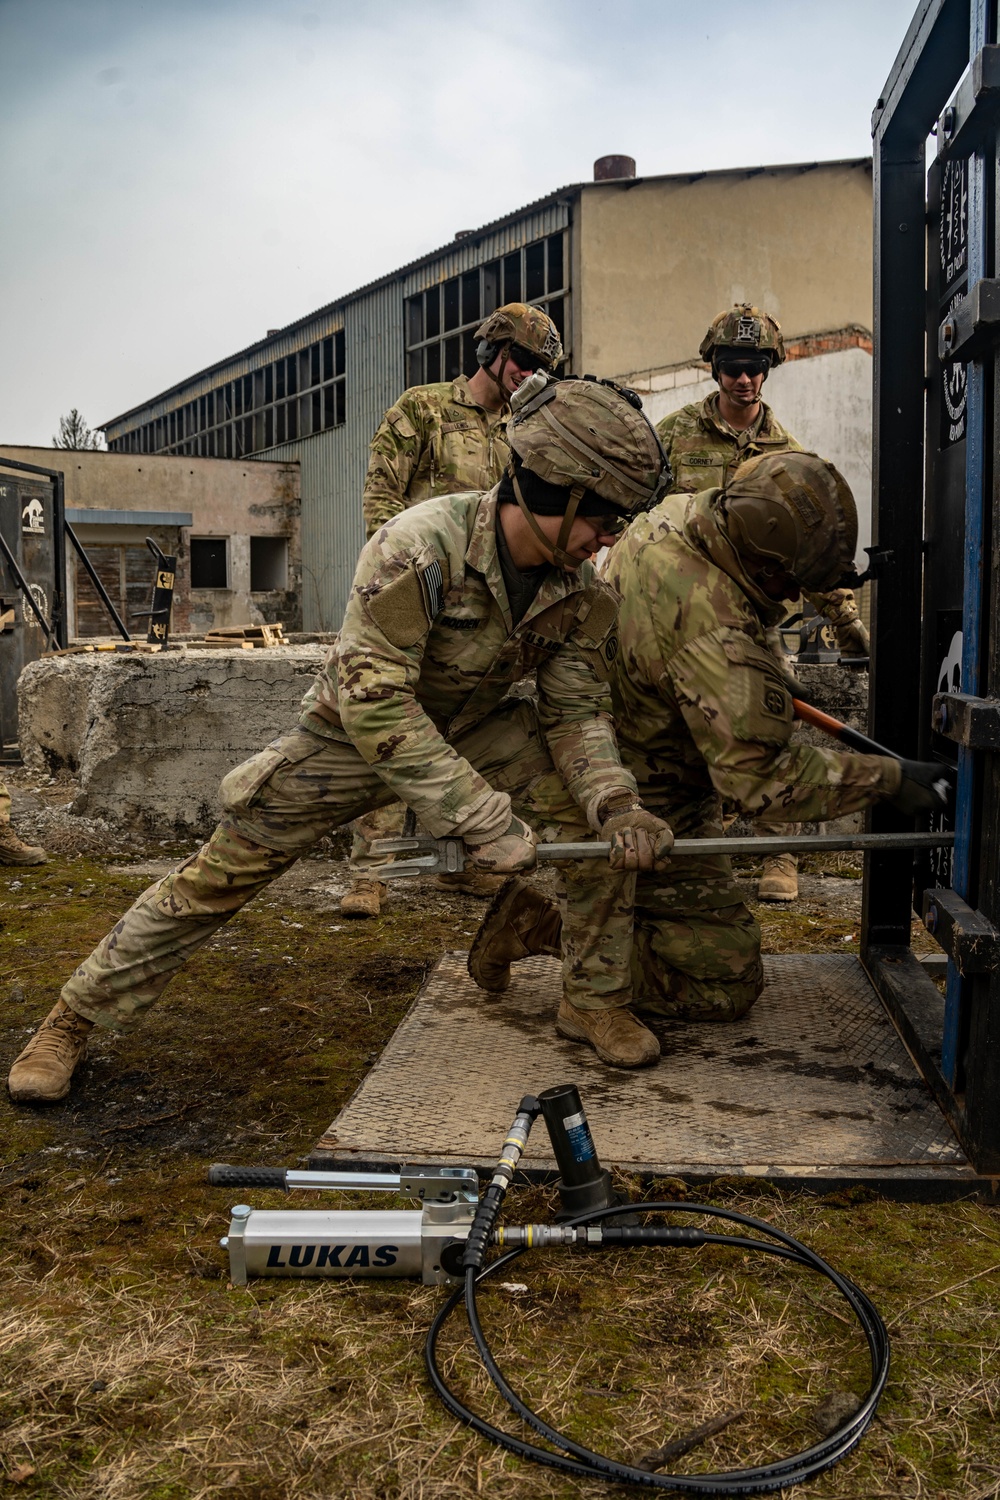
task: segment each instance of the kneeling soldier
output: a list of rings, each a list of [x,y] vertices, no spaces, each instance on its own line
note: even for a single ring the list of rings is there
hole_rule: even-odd
[[[725,486],[737,466],[755,456],[802,448],[795,438],[779,423],[760,393],[770,371],[783,363],[786,356],[780,326],[772,316],[750,304],[739,304],[714,318],[698,351],[702,359],[709,362],[719,389],[699,403],[693,403],[667,415],[656,427],[670,462],[676,492]],[[855,596],[849,588],[822,593],[804,593],[815,610],[832,624],[839,649],[847,656],[868,656],[869,634],[860,617]],[[793,854],[766,855],[758,890],[760,900],[791,901],[798,896],[797,861]],[[762,837],[778,837],[793,830],[782,825],[757,819],[754,830]],[[777,628],[771,634],[773,650],[784,655]]]
[[[591,560],[636,511],[658,500],[667,473],[660,444],[640,410],[614,388],[591,381],[555,381],[539,371],[510,425],[511,467],[493,491],[435,498],[390,520],[363,549],[338,640],[303,703],[299,725],[223,779],[223,820],[203,849],[145,892],[69,979],[57,1004],[10,1071],[9,1092],[18,1101],[64,1098],[92,1026],[127,1027],[154,1003],[176,970],[251,898],[332,830],[397,797],[409,805],[431,834],[461,836],[473,869],[502,874],[533,867],[536,833],[512,811],[524,812],[547,839],[610,838],[612,858],[585,861],[567,870],[562,933],[564,984],[559,1030],[597,1046],[606,1060],[628,1067],[656,1061],[657,1041],[628,1010],[631,912],[619,899],[629,869],[654,867],[673,844],[668,825],[641,809],[634,776],[621,766],[612,726],[607,664],[616,650],[617,595],[595,575]],[[529,671],[537,672],[538,703],[506,694]]]
[[[767,632],[802,589],[824,592],[844,584],[852,572],[858,524],[851,490],[833,466],[809,453],[790,451],[751,460],[734,471],[726,487],[675,495],[635,521],[612,551],[605,573],[622,597],[612,683],[615,727],[623,761],[634,773],[643,803],[668,821],[678,838],[720,837],[724,800],[754,816],[784,823],[838,818],[885,799],[905,814],[942,809],[947,799],[946,771],[940,766],[789,743],[794,720],[789,682],[767,643]],[[636,1010],[702,1021],[739,1019],[753,1005],[763,986],[760,928],[745,905],[726,856],[674,858],[662,873],[638,876],[634,907],[633,992]],[[544,932],[550,948],[557,944],[558,914],[542,894],[519,882],[498,899],[472,944],[469,970],[485,989],[503,989],[513,960],[539,950],[536,932]]]

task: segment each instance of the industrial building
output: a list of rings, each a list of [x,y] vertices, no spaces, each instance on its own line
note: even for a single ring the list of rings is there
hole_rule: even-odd
[[[156,563],[146,545],[147,536],[178,562],[170,632],[175,636],[218,628],[281,621],[289,632],[301,628],[299,465],[288,462],[222,462],[171,455],[136,456],[117,453],[0,445],[0,489],[45,492],[47,484],[3,470],[4,460],[62,472],[66,516],[120,616],[135,636],[145,636]],[[113,625],[75,549],[66,549],[65,599],[67,635],[75,640],[114,635]]]
[[[864,526],[870,506],[871,161],[863,159],[638,178],[629,158],[608,157],[595,164],[595,181],[571,185],[477,230],[459,232],[450,243],[267,336],[102,425],[111,453],[296,461],[301,465],[303,627],[309,631],[337,628],[364,536],[361,495],[370,439],[384,411],[407,386],[474,371],[474,328],[497,304],[520,299],[546,308],[562,333],[569,372],[624,378],[641,390],[653,420],[710,387],[696,350],[712,315],[736,301],[754,300],[779,317],[794,356],[768,387],[781,419],[806,446],[818,448],[843,468],[856,491]]]

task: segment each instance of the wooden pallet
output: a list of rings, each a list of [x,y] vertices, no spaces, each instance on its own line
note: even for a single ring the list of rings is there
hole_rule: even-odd
[[[241,645],[245,648],[258,649],[284,645],[283,626],[280,622],[270,625],[266,624],[214,629],[206,633],[203,645],[210,648],[237,648]]]

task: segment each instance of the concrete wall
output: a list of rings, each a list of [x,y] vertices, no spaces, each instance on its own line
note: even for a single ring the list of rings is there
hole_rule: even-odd
[[[301,563],[299,466],[293,462],[233,461],[203,458],[92,452],[2,445],[0,457],[63,471],[66,509],[190,513],[191,527],[155,527],[148,525],[72,523],[82,543],[143,545],[144,537],[152,534],[164,551],[179,556],[171,633],[202,632],[210,628],[281,620],[289,630],[301,629]],[[288,545],[288,588],[253,594],[250,588],[250,537],[284,537]],[[191,537],[228,538],[229,587],[224,589],[191,589],[190,544]],[[71,623],[76,555],[68,548],[68,584]],[[134,634],[145,636],[145,624],[128,622]]]
[[[787,337],[872,323],[872,183],[870,163],[820,164],[810,168],[772,168],[586,185],[578,205],[574,369],[602,374],[643,370],[696,361],[699,344],[713,315],[743,299],[761,305],[778,318]]]
[[[866,563],[862,549],[871,542],[872,357],[863,348],[855,347],[788,361],[769,376],[763,394],[780,422],[803,446],[832,461],[849,481],[858,507],[859,529],[859,565]],[[718,387],[708,371],[699,367],[647,376],[639,387],[646,413],[654,423],[688,403],[700,401]]]
[[[224,774],[297,722],[300,703],[328,649],[321,645],[229,653],[190,649],[162,655],[89,654],[41,660],[28,664],[19,681],[20,744],[25,765],[38,775],[66,766],[79,775],[79,790],[70,811],[150,838],[193,839],[207,836],[218,819],[218,788]],[[820,706],[856,728],[865,728],[868,677],[844,667],[801,665],[797,670]],[[815,730],[796,731],[803,740],[829,746],[831,742]]]
[[[26,668],[18,682],[21,755],[28,768],[43,774],[64,765],[79,773],[79,789],[71,811],[155,838],[196,838],[208,835],[218,818],[218,787],[223,775],[297,722],[300,704],[326,651],[319,645],[240,652],[189,649],[163,655],[97,653],[36,661]]]

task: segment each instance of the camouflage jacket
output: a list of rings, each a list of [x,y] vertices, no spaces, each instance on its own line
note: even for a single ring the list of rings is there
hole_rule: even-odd
[[[619,620],[620,649],[611,672],[616,731],[624,763],[635,773],[642,799],[682,833],[715,818],[720,797],[748,811],[783,821],[823,820],[860,810],[899,785],[896,761],[789,743],[793,725],[791,694],[766,641],[766,631],[783,611],[755,588],[714,516],[718,488],[693,495],[672,496],[632,524],[610,554],[604,573],[622,597]]]
[[[612,726],[608,663],[617,649],[617,596],[586,562],[574,574],[552,568],[518,627],[513,628],[496,548],[497,490],[444,497],[405,512],[383,527],[362,551],[340,634],[303,703],[302,727],[350,743],[436,836],[451,832],[475,812],[492,789],[450,743],[495,710],[513,684],[530,671],[536,671],[540,723],[554,761],[572,795],[587,811],[611,789],[635,790],[634,778],[621,766]]]
[[[367,538],[371,538],[381,525],[403,510],[426,499],[447,494],[489,490],[499,480],[510,453],[505,440],[505,420],[501,412],[488,412],[470,396],[467,379],[464,375],[452,382],[409,388],[386,413],[370,444],[371,455],[363,493],[363,504]]]
[[[717,390],[698,403],[693,403],[667,415],[656,428],[670,463],[676,492],[691,492],[724,485],[732,468],[759,454],[800,448],[800,444],[777,422],[769,406],[762,402],[757,419],[744,431],[733,430],[719,413],[719,398]]]
[[[692,492],[725,485],[733,468],[749,459],[765,453],[800,449],[801,445],[776,420],[770,407],[762,401],[759,416],[750,427],[742,431],[732,429],[719,412],[717,391],[700,403],[693,403],[667,415],[656,427],[671,466],[676,492]],[[803,593],[816,611],[836,626],[848,624],[860,618],[855,597],[850,589],[839,589],[824,593]]]

